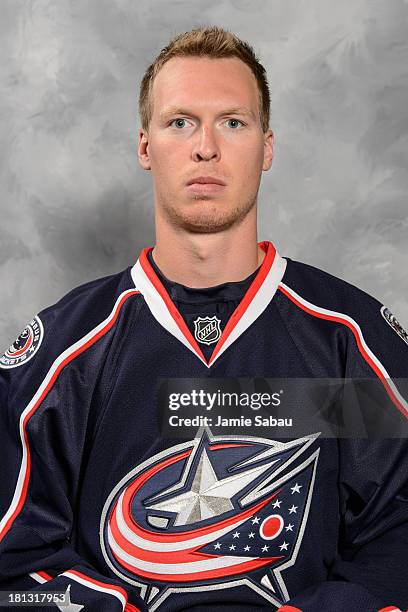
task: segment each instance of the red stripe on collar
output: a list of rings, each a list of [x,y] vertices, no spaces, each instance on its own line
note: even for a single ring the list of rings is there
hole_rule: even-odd
[[[174,303],[150,263],[147,255],[154,247],[147,247],[140,253],[139,262],[144,272],[164,302],[170,314],[183,335],[187,341],[202,361],[208,365],[212,364],[221,350],[230,335],[247,310],[267,276],[275,260],[276,250],[271,242],[265,241],[258,244],[265,253],[265,257],[256,276],[241,301],[228,321],[215,347],[209,360],[207,361],[201,349]]]

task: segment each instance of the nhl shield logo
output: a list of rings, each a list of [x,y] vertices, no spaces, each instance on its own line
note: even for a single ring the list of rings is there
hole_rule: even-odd
[[[215,316],[211,317],[198,317],[194,322],[195,330],[194,334],[197,341],[201,343],[209,345],[214,343],[218,341],[221,335],[221,330],[220,325],[221,321]]]

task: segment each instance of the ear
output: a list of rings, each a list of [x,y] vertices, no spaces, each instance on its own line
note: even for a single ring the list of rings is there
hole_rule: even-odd
[[[148,132],[143,129],[140,129],[139,134],[138,156],[139,162],[143,169],[148,170],[152,169],[151,168],[149,154],[149,147]]]
[[[262,169],[265,171],[270,169],[272,162],[274,154],[274,136],[272,130],[268,130],[264,134],[264,156],[263,165]]]

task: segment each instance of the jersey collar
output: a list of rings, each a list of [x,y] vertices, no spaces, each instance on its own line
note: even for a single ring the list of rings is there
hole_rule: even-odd
[[[150,311],[159,324],[179,340],[187,348],[193,352],[207,367],[211,367],[224,351],[260,316],[272,299],[284,274],[287,262],[279,255],[271,242],[265,241],[258,244],[266,254],[263,262],[249,288],[228,321],[212,353],[211,358],[207,361],[177,308],[149,262],[147,254],[153,247],[145,248],[141,253],[138,260],[131,270],[133,282],[143,296]]]

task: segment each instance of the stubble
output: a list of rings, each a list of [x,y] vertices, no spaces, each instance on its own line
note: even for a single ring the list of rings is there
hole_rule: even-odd
[[[255,205],[257,200],[257,194],[243,201],[238,202],[235,206],[227,205],[223,208],[223,204],[222,200],[215,200],[211,196],[203,195],[196,195],[191,198],[191,204],[187,203],[180,206],[176,201],[169,197],[169,194],[162,194],[158,204],[170,223],[175,227],[191,233],[200,233],[211,234],[225,231],[234,226],[241,224]]]

